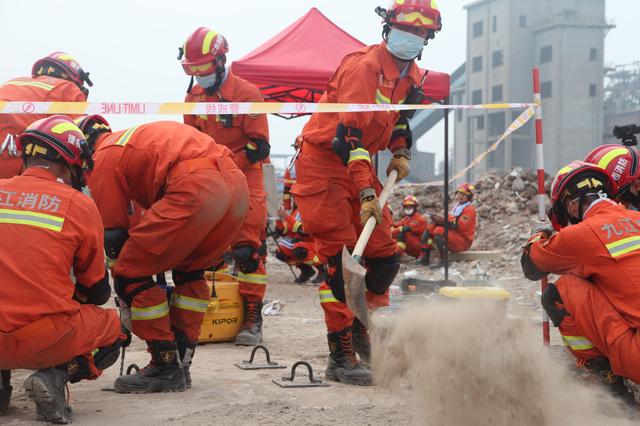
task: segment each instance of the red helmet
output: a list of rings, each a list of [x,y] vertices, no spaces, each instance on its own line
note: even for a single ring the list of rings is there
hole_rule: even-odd
[[[618,192],[624,191],[632,182],[640,178],[640,154],[635,146],[627,146],[616,144],[607,144],[595,148],[587,155],[584,161],[590,163],[594,164],[604,169],[610,174],[617,186]]]
[[[442,27],[441,20],[441,16],[436,4],[436,0],[393,0],[387,11],[385,19],[386,24],[394,25],[420,27],[429,29],[435,32],[440,31]]]
[[[42,75],[46,75],[54,77],[66,79],[76,84],[86,96],[89,91],[84,85],[85,81],[89,87],[94,86],[89,77],[89,73],[84,71],[78,62],[71,56],[63,52],[55,52],[35,62],[32,68],[32,78]]]
[[[220,63],[224,64],[225,56],[229,49],[226,39],[220,34],[204,27],[200,27],[191,34],[180,49],[178,59],[180,59],[184,70],[187,75],[196,76],[204,76],[213,74]]]
[[[586,194],[593,194],[603,191],[609,195],[615,195],[616,189],[615,183],[608,171],[594,164],[588,163],[581,161],[574,161],[559,170],[551,184],[551,207],[548,213],[549,218],[555,229],[558,230],[568,225],[572,221],[566,211],[564,204],[565,197],[580,197]]]
[[[418,200],[415,196],[411,195],[407,195],[404,199],[402,203],[402,206],[405,207],[409,207],[411,206],[416,207],[419,205],[419,201]]]
[[[456,188],[456,193],[461,193],[468,196],[471,200],[472,199],[474,194],[475,188],[474,186],[468,183],[463,183]]]
[[[87,143],[83,134],[70,118],[62,115],[53,115],[34,122],[22,133],[18,137],[16,144],[23,153],[23,157],[34,156],[42,157],[52,161],[62,160],[70,166],[76,166],[82,170],[91,169],[94,164]]]

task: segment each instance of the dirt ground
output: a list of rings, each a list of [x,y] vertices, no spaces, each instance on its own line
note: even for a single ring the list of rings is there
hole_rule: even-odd
[[[348,425],[428,424],[411,386],[402,382],[391,387],[353,387],[331,382],[331,388],[282,389],[271,382],[285,374],[288,370],[242,371],[233,364],[247,358],[251,349],[224,343],[198,346],[192,369],[193,388],[181,393],[138,395],[125,395],[103,391],[102,388],[111,386],[118,373],[118,364],[106,371],[100,379],[71,385],[71,404],[75,413],[75,425],[204,425],[216,423],[226,425]],[[269,273],[268,300],[280,300],[283,307],[281,315],[265,317],[264,330],[264,343],[271,351],[273,360],[288,366],[299,360],[307,360],[322,379],[328,351],[322,310],[319,305],[316,287],[296,285],[287,268],[271,257],[268,264]],[[514,271],[511,275],[501,272],[502,276],[488,279],[512,292],[508,316],[517,316],[533,323],[539,322],[540,311],[536,304],[536,283],[528,283]],[[36,425],[34,407],[21,388],[22,382],[30,371],[14,371],[13,385],[15,389],[9,413],[0,420],[1,425]],[[127,363],[146,364],[148,357],[142,342],[136,338],[127,352]],[[461,263],[453,265],[453,277],[469,279],[483,265]],[[603,422],[594,420],[594,424],[621,424],[618,419],[609,419]],[[401,280],[404,272],[416,268],[411,264],[404,265],[397,281]],[[437,273],[420,269],[418,273],[423,276],[437,277]],[[531,333],[528,339],[541,340],[539,333]],[[417,354],[417,362],[423,356],[428,354]]]

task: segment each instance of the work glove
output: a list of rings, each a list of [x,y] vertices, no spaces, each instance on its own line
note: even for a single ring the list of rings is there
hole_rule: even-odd
[[[400,181],[409,175],[410,170],[409,165],[410,155],[410,151],[407,149],[397,149],[393,154],[386,171],[388,177],[392,170],[396,170],[398,174],[396,181]]]
[[[405,233],[407,233],[411,231],[411,227],[406,225],[402,227],[400,232]]]
[[[553,228],[548,225],[542,225],[535,227],[532,231],[532,236],[539,234],[543,235],[545,239],[547,239],[551,237],[551,235],[553,235],[555,231]]]
[[[269,143],[261,139],[251,138],[249,142],[245,146],[245,153],[250,163],[253,164],[265,159],[269,156],[270,151],[270,147]]]
[[[361,224],[364,226],[369,218],[373,216],[376,220],[376,223],[379,224],[382,222],[382,214],[378,199],[373,188],[366,188],[360,191],[360,201],[361,205],[360,212],[360,216]]]

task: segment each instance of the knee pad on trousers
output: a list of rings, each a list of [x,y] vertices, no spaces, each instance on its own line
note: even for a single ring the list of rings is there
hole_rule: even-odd
[[[297,247],[292,250],[292,251],[293,256],[298,260],[300,261],[305,260],[308,254],[308,250],[306,248],[302,247]]]
[[[85,380],[90,378],[92,374],[89,360],[83,356],[77,356],[69,362],[63,364],[56,367],[55,368],[59,370],[66,371],[69,377],[69,383],[76,383],[82,380]]]
[[[260,261],[258,255],[257,250],[253,246],[249,245],[242,245],[233,248],[232,253],[233,257],[239,268],[241,272],[245,273],[251,273],[257,270]]]
[[[173,269],[172,272],[172,278],[175,286],[179,286],[190,282],[202,280],[204,279],[204,270],[202,269],[191,271],[182,271]]]
[[[557,288],[554,283],[549,283],[545,290],[541,296],[541,303],[543,308],[549,317],[555,327],[559,327],[563,319],[568,313],[563,307],[563,302]]]
[[[428,243],[431,236],[431,235],[429,231],[425,231],[422,235],[420,240],[422,244],[426,244]]]
[[[174,328],[173,327],[173,332],[175,336],[178,349],[179,358],[181,363],[183,367],[188,367],[191,365],[193,357],[195,353],[196,346],[197,346],[195,342],[189,341],[186,334],[183,332]]]
[[[129,278],[121,277],[114,277],[114,289],[119,298],[124,301],[127,306],[131,306],[133,299],[142,292],[156,286],[156,284],[150,276],[146,277]],[[140,286],[132,290],[128,290],[128,287],[135,284],[141,284]]]
[[[435,235],[433,238],[434,244],[440,253],[444,253],[445,245],[444,235]]]
[[[344,287],[344,281],[342,271],[342,258],[341,254],[337,254],[339,255],[332,256],[328,258],[328,278],[327,282],[335,298],[341,302],[346,303],[346,299]]]
[[[281,250],[277,250],[275,254],[275,257],[279,260],[283,262],[287,262],[288,258]]]
[[[400,266],[397,255],[378,258],[367,258],[366,263],[368,270],[365,276],[365,282],[368,291],[375,294],[384,294],[389,289],[399,270]]]

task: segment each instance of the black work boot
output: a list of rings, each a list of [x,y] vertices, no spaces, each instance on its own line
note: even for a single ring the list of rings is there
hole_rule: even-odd
[[[371,371],[367,368],[363,366],[356,356],[352,342],[352,331],[350,326],[338,332],[328,333],[328,340],[330,352],[330,356],[326,370],[325,377],[329,380],[341,382],[347,384],[365,386],[373,385],[373,376]]]
[[[358,355],[361,361],[366,364],[370,364],[371,352],[371,342],[369,333],[367,327],[358,320],[358,318],[354,318],[352,326],[352,337],[353,347],[355,351]]]
[[[312,283],[315,284],[320,284],[328,280],[329,277],[327,269],[325,265],[319,264],[316,268],[318,272],[317,276],[313,279]]]
[[[183,392],[186,388],[186,384],[184,372],[179,362],[177,346],[176,342],[166,341],[157,341],[148,343],[152,358],[150,364],[135,374],[119,376],[116,380],[114,386],[116,392],[123,393],[134,393],[138,394],[160,392]]]
[[[261,312],[263,305],[262,301],[247,301],[245,298],[244,305],[244,323],[234,342],[235,345],[252,346],[259,345],[262,341],[262,316]]]
[[[174,330],[175,335],[178,348],[179,359],[183,369],[185,378],[186,386],[187,390],[191,388],[192,382],[190,373],[190,369],[197,344],[194,342],[189,342],[185,334],[180,331]]]
[[[612,371],[609,360],[603,357],[599,357],[588,360],[585,365],[591,372],[599,378],[599,382],[613,395],[619,398],[627,404],[632,406],[636,406],[636,404],[633,392],[625,385],[623,377],[615,375]]]
[[[50,368],[37,371],[26,379],[23,386],[29,396],[36,404],[37,419],[58,424],[67,424],[72,422],[73,418],[73,413],[71,408],[66,404],[65,387],[69,379],[69,375],[63,369],[55,368]]]
[[[425,248],[421,249],[421,255],[419,259],[417,261],[418,264],[425,266],[430,266],[430,259],[431,249],[423,249]]]
[[[11,371],[9,370],[0,370],[0,416],[5,415],[9,407],[12,391],[12,386],[10,385]]]
[[[314,274],[315,273],[313,267],[309,265],[303,264],[297,268],[301,271],[300,272],[299,276],[295,279],[295,283],[298,284],[302,284],[307,282]]]

